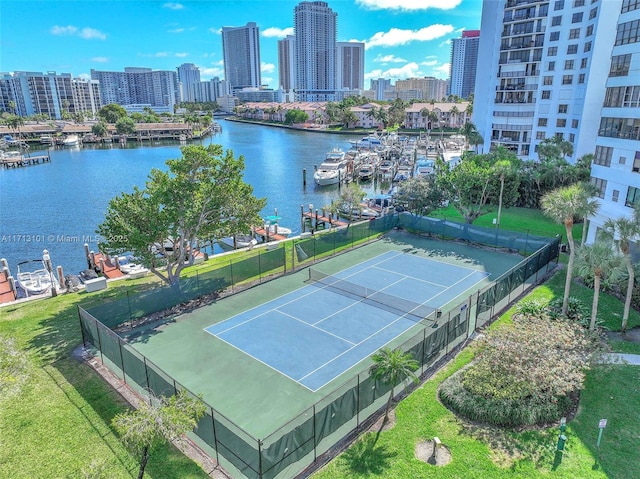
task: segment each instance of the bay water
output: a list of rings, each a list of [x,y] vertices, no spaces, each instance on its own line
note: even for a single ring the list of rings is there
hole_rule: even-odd
[[[0,169],[0,257],[7,260],[11,273],[15,275],[18,262],[42,258],[43,249],[48,250],[54,267],[61,265],[66,273],[76,273],[87,268],[83,244],[88,243],[91,250],[97,251],[97,227],[103,220],[110,199],[124,192],[131,192],[135,186],[143,188],[152,168],[166,169],[165,160],[181,157],[180,143],[141,143],[130,141],[125,148],[117,143],[48,150],[52,162],[20,168]],[[205,145],[215,143],[232,150],[235,156],[243,155],[245,160],[244,180],[253,186],[255,196],[267,198],[267,205],[261,214],[265,217],[274,214],[276,208],[280,217],[279,225],[292,229],[294,235],[301,233],[301,204],[307,210],[310,204],[319,209],[328,205],[340,195],[337,185],[320,187],[314,185],[313,178],[314,165],[319,165],[328,151],[335,147],[347,151],[354,136],[294,130],[222,120],[222,131],[199,141]],[[361,187],[370,194],[388,189],[389,185],[365,182]],[[29,155],[34,156],[48,153],[32,145]],[[303,169],[306,169],[306,188],[303,184]]]

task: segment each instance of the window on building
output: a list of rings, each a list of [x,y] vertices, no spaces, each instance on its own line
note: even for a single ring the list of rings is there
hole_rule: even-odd
[[[552,16],[552,21],[551,25],[553,26],[557,26],[561,25],[561,22],[562,16],[554,16],[553,18]]]
[[[584,6],[585,3],[584,0],[574,0],[573,5],[574,8]]]
[[[583,12],[577,12],[572,15],[572,23],[577,23],[582,22],[583,16]]]
[[[562,83],[563,85],[572,84],[573,82],[573,75],[563,75]]]
[[[555,61],[550,61],[552,62],[548,62],[547,66],[547,70],[550,71],[554,71],[555,69]]]
[[[545,138],[545,132],[543,131],[538,131],[536,134],[536,139],[539,140],[544,140]]]
[[[570,133],[569,136],[569,142],[571,143],[575,143],[575,135],[574,133]]]
[[[572,128],[578,128],[579,122],[579,120],[577,119],[573,119],[572,122]]]
[[[595,18],[596,18],[597,14],[597,7],[596,7],[592,9],[591,8],[589,15],[589,19],[591,20]]]
[[[557,47],[553,46],[555,47],[550,47],[549,46],[547,55],[550,56],[556,56],[557,54]]]
[[[568,105],[566,104],[560,104],[558,107],[558,113],[562,114],[566,114],[568,110]]]
[[[564,139],[564,135],[563,132],[556,132],[554,136],[559,140],[563,140]]]
[[[556,0],[554,4],[554,9],[555,11],[562,10],[564,7],[564,0]]]
[[[591,177],[591,182],[595,187],[597,191],[596,194],[599,198],[604,198],[605,192],[606,190],[607,180],[599,178]]]
[[[544,76],[543,80],[543,84],[548,86],[553,84],[553,76]]]
[[[570,39],[578,39],[580,36],[580,28],[572,28],[574,29],[570,29],[569,38]]]
[[[640,0],[623,0],[622,6],[621,13],[624,13],[635,10],[639,8],[640,8]]]
[[[560,36],[560,31],[550,32],[550,36],[549,40],[552,41],[558,41]]]
[[[562,118],[564,119],[557,119],[556,122],[556,127],[566,127],[566,119]]]
[[[615,190],[615,188],[612,193],[612,199],[611,197],[612,202],[618,202],[619,200],[619,190]]]
[[[618,24],[617,32],[616,36],[615,45],[622,45],[634,43],[638,42],[640,39],[640,19],[624,23]]]
[[[547,118],[539,118],[538,121],[538,126],[542,127],[546,127],[548,122]]]
[[[590,36],[593,35],[594,27],[593,25],[588,25],[586,31],[586,36]]]
[[[584,48],[583,50],[584,52],[588,52],[591,51],[592,46],[592,42],[589,41],[584,44]]]
[[[573,70],[574,68],[574,60],[566,60],[564,64],[564,70]]]
[[[632,169],[633,172],[640,172],[640,151],[636,151],[634,159],[634,161]]]
[[[596,147],[593,160],[593,164],[608,167],[610,166],[613,152],[613,148],[609,147],[597,146]]]
[[[581,63],[580,68],[587,68],[588,64],[588,58],[586,57],[581,59]]]
[[[625,54],[623,55],[618,55],[612,57],[609,75],[610,77],[621,76],[627,76],[629,72],[629,68],[631,59],[631,54]]]
[[[623,165],[626,164],[626,157],[622,156],[620,157],[619,158],[618,163]]]
[[[543,90],[542,93],[541,98],[544,99],[550,99],[550,95],[551,91],[549,90]]]
[[[578,50],[578,45],[576,44],[572,44],[567,46],[567,54],[576,54]]]
[[[580,73],[578,77],[578,84],[584,84],[585,82],[585,75],[584,73]]]
[[[629,187],[627,193],[625,204],[625,206],[629,207],[633,207],[640,202],[640,189],[633,187]]]

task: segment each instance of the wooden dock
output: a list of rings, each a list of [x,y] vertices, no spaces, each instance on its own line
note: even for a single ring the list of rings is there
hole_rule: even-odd
[[[332,227],[337,227],[346,226],[348,223],[335,218],[330,215],[326,217],[326,214],[319,214],[318,209],[314,212],[310,211],[302,212],[302,231],[304,232],[307,225],[310,227],[311,231],[315,231],[319,229],[325,229],[329,225]]]
[[[95,253],[94,256],[95,265],[102,273],[107,279],[111,279],[118,278],[124,276],[124,272],[120,271],[114,261],[111,260],[101,253]]]
[[[0,164],[6,168],[13,168],[33,165],[47,163],[51,161],[49,155],[31,156],[17,155],[15,156],[5,156],[0,159]]]
[[[286,236],[285,236],[278,234],[272,233],[268,233],[266,229],[263,227],[261,228],[254,228],[254,233],[256,236],[260,236],[265,242],[269,241],[278,241],[286,239]]]
[[[11,302],[16,300],[16,296],[9,283],[8,279],[3,271],[0,271],[0,303],[6,303]]]

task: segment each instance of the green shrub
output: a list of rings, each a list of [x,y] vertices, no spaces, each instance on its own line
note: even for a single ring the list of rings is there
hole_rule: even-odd
[[[565,416],[571,407],[572,401],[568,396],[558,396],[554,402],[542,401],[530,396],[525,398],[492,398],[475,395],[465,388],[462,379],[465,371],[464,369],[451,376],[442,383],[438,391],[440,399],[445,406],[460,415],[470,420],[487,424],[511,427],[549,423],[557,421],[560,417]]]

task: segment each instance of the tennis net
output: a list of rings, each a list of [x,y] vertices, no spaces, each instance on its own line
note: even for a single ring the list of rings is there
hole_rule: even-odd
[[[429,318],[437,309],[421,303],[417,303],[356,284],[340,278],[309,268],[309,278],[304,282],[322,287],[352,299],[358,300],[371,305],[417,322],[425,320],[436,320],[435,316]]]

